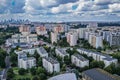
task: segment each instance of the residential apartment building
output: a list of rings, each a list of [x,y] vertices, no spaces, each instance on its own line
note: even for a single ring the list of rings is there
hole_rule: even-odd
[[[26,57],[28,56],[24,53],[20,53],[22,54],[18,54],[18,66],[19,68],[23,68],[26,69],[31,68],[36,66],[36,59],[33,57]]]
[[[120,32],[111,32],[111,34],[110,34],[108,42],[110,43],[110,46],[120,46]]]
[[[12,35],[12,39],[11,37],[12,43],[27,43],[34,42],[38,41],[37,35],[35,34],[30,34],[26,36],[21,34],[14,34],[16,35]]]
[[[80,28],[76,31],[78,32],[78,37],[81,39],[85,38],[85,32],[88,30],[85,28]]]
[[[73,46],[77,45],[78,35],[76,32],[70,32],[68,33],[67,34],[67,42],[71,45],[69,46]]]
[[[39,35],[43,35],[47,34],[46,27],[44,26],[40,26],[36,27],[36,33]]]
[[[72,64],[73,64],[78,67],[82,68],[86,66],[89,66],[89,60],[88,60],[82,56],[78,54],[75,54],[71,56],[71,60]]]
[[[103,54],[99,52],[94,52],[83,48],[80,48],[76,50],[81,54],[85,54],[89,57],[92,57],[94,60],[99,61],[103,61],[105,65],[105,67],[106,67],[113,63],[116,65],[117,65],[118,61],[118,60],[113,58],[110,56],[106,54]]]
[[[90,34],[89,37],[89,41],[90,45],[94,47],[94,48],[98,48],[101,47],[102,49],[103,45],[103,40],[102,36],[101,36],[94,34]]]
[[[69,55],[65,50],[61,48],[57,48],[56,50],[55,48],[55,52],[57,56],[59,56],[64,59],[65,56],[68,56],[69,58]]]
[[[26,25],[23,25],[19,27],[19,32],[20,32],[25,36],[30,34],[31,33],[30,26]]]
[[[115,76],[99,68],[95,68],[93,69],[87,70],[83,72],[82,73],[82,80],[120,80],[120,77]]]
[[[53,28],[53,32],[58,33],[64,32],[64,27],[60,26],[62,25],[58,25]]]
[[[51,41],[52,45],[54,42],[57,43],[58,37],[58,33],[52,32],[51,33]]]
[[[43,63],[43,67],[47,70],[47,72],[51,73],[56,72],[60,72],[60,63],[56,60],[50,57],[46,58],[43,58],[42,63]]]
[[[46,50],[42,47],[38,48],[37,49],[38,54],[42,57],[48,57],[48,54]]]
[[[17,50],[13,51],[17,54],[24,53],[30,53],[28,54],[33,55],[37,49],[38,48],[27,48],[25,49]]]

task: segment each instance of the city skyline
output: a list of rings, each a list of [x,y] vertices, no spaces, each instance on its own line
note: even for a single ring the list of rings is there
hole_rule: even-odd
[[[120,21],[120,1],[118,0],[84,0],[35,0],[37,1],[31,0],[0,0],[0,20],[9,19],[13,18],[14,19],[28,19],[32,21],[39,21],[44,22],[49,21],[53,22],[62,21]]]

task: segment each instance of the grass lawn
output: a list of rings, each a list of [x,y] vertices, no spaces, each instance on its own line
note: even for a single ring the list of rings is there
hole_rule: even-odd
[[[19,68],[15,67],[16,68],[13,68],[15,75],[16,76],[12,79],[17,79],[24,78],[28,78],[32,79],[34,77],[29,73],[24,74],[26,75],[19,75],[18,72]]]
[[[0,68],[0,71],[4,69]]]

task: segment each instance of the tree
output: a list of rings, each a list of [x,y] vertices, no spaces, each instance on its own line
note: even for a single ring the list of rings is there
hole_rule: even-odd
[[[40,56],[37,63],[38,66],[42,66],[42,58]]]
[[[17,66],[17,54],[15,54],[14,52],[9,55],[11,55],[10,60],[12,64],[12,66],[15,66],[13,67]]]
[[[63,64],[62,58],[59,56],[57,56],[57,60],[59,61],[60,65],[61,68]]]
[[[101,52],[102,48],[100,47],[98,47],[97,50],[97,52]]]
[[[102,68],[102,70],[105,66],[104,62],[102,61],[92,61],[90,64],[90,68]]]
[[[66,71],[66,64],[63,64],[62,68],[61,69],[62,71]]]
[[[18,72],[20,76],[21,75],[23,75],[27,72],[26,71],[24,68],[20,68]]]
[[[118,71],[116,71],[116,67],[114,63],[112,63],[112,64],[106,67],[105,70],[110,73],[114,74]]]
[[[34,57],[36,58],[37,62],[40,56],[37,51],[38,50],[35,50]]]
[[[0,67],[5,68],[6,64],[5,66],[5,59],[7,55],[7,52],[0,48]]]
[[[36,75],[36,68],[34,67],[33,66],[30,70],[30,71],[32,75]]]
[[[38,76],[34,76],[32,80],[39,80]]]
[[[114,56],[112,57],[118,59],[119,63],[120,61],[120,53],[119,52],[115,54],[111,54],[111,56]]]
[[[10,68],[9,70],[8,68],[7,75],[7,80],[12,80],[12,79],[14,76],[15,75],[12,68]]]
[[[41,73],[46,73],[45,69],[41,67],[38,67],[37,70],[37,74],[39,75]]]
[[[40,73],[39,76],[40,80],[46,80],[46,75],[44,73]]]
[[[70,56],[65,56],[64,59],[65,64],[69,65],[71,61],[69,57]]]

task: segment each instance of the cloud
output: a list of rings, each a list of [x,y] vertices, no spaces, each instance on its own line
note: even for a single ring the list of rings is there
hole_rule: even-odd
[[[120,12],[120,3],[113,3],[115,4],[110,4],[109,7],[109,12]]]
[[[55,14],[58,13],[67,13],[72,11],[72,5],[73,7],[74,3],[68,3],[66,4],[62,4],[57,7],[55,7],[51,8],[51,12]]]
[[[120,17],[120,0],[0,0],[0,15],[2,18],[2,14],[5,18],[8,18],[4,16],[7,15],[8,17],[12,15],[13,15],[18,18],[18,15],[20,19],[22,15],[24,17],[22,18],[37,19],[41,19],[46,20],[43,18],[51,19],[55,20],[55,18],[59,18],[56,20],[65,20],[63,19],[69,20],[69,18],[75,20],[75,18],[77,19],[81,18],[85,18],[89,17],[89,19],[95,17],[97,19],[96,17],[106,17],[106,19],[108,19],[107,17]],[[28,15],[30,16],[27,16]]]

